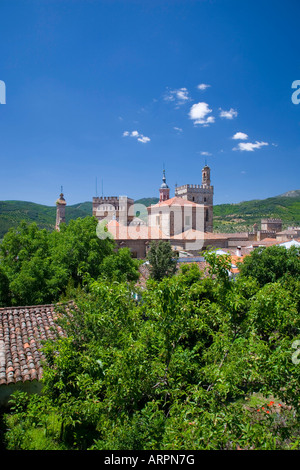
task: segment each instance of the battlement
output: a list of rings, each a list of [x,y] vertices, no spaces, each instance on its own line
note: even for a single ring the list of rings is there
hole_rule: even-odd
[[[278,218],[262,218],[261,221],[261,229],[262,231],[267,230],[273,230],[277,232],[280,232],[282,229],[282,220]]]
[[[199,192],[204,190],[209,191],[213,190],[213,186],[209,186],[196,184],[184,184],[186,185],[178,186],[176,187],[175,192],[176,193],[182,191],[191,190],[196,191],[198,190]]]
[[[269,224],[275,223],[277,224],[282,223],[282,220],[278,218],[262,218],[261,221],[262,224],[266,223]]]

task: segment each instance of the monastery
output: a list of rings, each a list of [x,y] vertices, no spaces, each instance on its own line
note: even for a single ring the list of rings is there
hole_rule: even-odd
[[[247,253],[257,246],[265,246],[298,237],[300,233],[292,235],[287,231],[282,232],[282,221],[278,219],[262,219],[260,230],[255,223],[251,232],[233,233],[217,233],[213,231],[213,202],[214,188],[211,184],[211,169],[206,163],[202,170],[202,179],[201,184],[186,184],[175,188],[175,196],[170,198],[170,189],[166,180],[165,169],[163,173],[162,182],[159,188],[159,202],[148,207],[135,203],[133,199],[123,196],[94,197],[92,202],[93,206],[92,214],[98,219],[99,225],[103,230],[99,232],[98,236],[110,236],[114,238],[118,247],[128,247],[131,251],[133,257],[145,259],[151,240],[168,240],[171,244],[173,250],[179,252],[180,257],[193,257],[201,255],[202,251],[213,247],[240,256]],[[60,223],[65,221],[65,210],[66,202],[62,193],[56,203],[57,209],[56,229],[59,230]],[[104,225],[109,230],[104,232]]]

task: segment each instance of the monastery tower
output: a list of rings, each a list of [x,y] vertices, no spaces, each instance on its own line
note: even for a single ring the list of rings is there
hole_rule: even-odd
[[[176,187],[175,192],[175,196],[180,197],[189,201],[199,204],[203,205],[204,209],[204,232],[213,232],[213,195],[214,189],[211,183],[210,168],[206,163],[202,171],[202,185],[188,184],[182,186]]]
[[[65,201],[63,193],[61,192],[59,199],[56,202],[57,211],[56,212],[56,222],[55,229],[59,231],[59,228],[61,223],[65,223],[65,213],[66,201]]]

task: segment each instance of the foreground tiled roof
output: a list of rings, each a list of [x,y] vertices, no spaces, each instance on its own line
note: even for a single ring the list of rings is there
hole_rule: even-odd
[[[20,307],[9,307],[0,309],[0,385],[26,381],[39,380],[42,375],[42,362],[44,357],[40,349],[42,345],[42,340],[53,339],[64,335],[61,328],[54,322],[56,315],[54,309],[54,305],[38,305],[40,306]]]

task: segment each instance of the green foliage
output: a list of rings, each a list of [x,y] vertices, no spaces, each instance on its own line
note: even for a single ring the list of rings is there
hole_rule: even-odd
[[[299,423],[300,402],[299,398],[300,370],[299,364],[293,360],[294,341],[300,339],[299,278],[295,254],[274,250],[270,258],[287,257],[286,272],[278,271],[280,263],[271,262],[268,275],[273,281],[260,285],[261,279],[244,273],[233,282],[228,279],[229,259],[208,252],[206,258],[210,267],[205,274],[195,265],[185,266],[175,276],[166,276],[161,280],[151,279],[137,301],[131,284],[113,275],[96,279],[87,279],[84,290],[78,289],[74,305],[66,309],[62,304],[60,321],[68,337],[45,343],[44,392],[43,397],[15,397],[11,411],[7,416],[9,427],[6,438],[8,448],[42,448],[60,446],[67,449],[194,450],[253,449],[258,450],[299,449],[300,442]],[[295,268],[292,276],[286,273]]]
[[[177,261],[178,254],[173,251],[170,242],[160,240],[158,241],[152,241],[147,255],[150,265],[150,271],[151,277],[155,280],[161,280],[167,276],[171,276],[175,273],[176,269]]]
[[[136,281],[138,277],[138,270],[139,262],[132,259],[128,249],[115,250],[115,242],[111,238],[101,239],[96,234],[97,220],[93,217],[87,217],[83,219],[79,218],[67,224],[62,224],[60,231],[48,232],[44,229],[39,229],[35,223],[29,225],[22,221],[17,229],[12,229],[5,235],[0,247],[0,306],[17,305],[35,305],[55,302],[63,296],[72,295],[74,289],[83,285],[86,276],[96,279],[100,276],[104,276],[111,280],[115,279],[119,280]]]
[[[100,271],[101,276],[105,277],[108,279],[118,281],[137,281],[139,277],[138,267],[142,263],[138,260],[132,258],[131,254],[130,249],[125,247],[118,250],[117,254],[106,256],[101,264]]]
[[[284,277],[295,276],[299,278],[300,274],[300,252],[299,248],[293,247],[287,249],[281,246],[273,246],[265,248],[258,248],[252,251],[250,255],[245,258],[242,264],[239,265],[241,276],[254,278],[262,286],[268,283],[276,282],[278,280]]]

